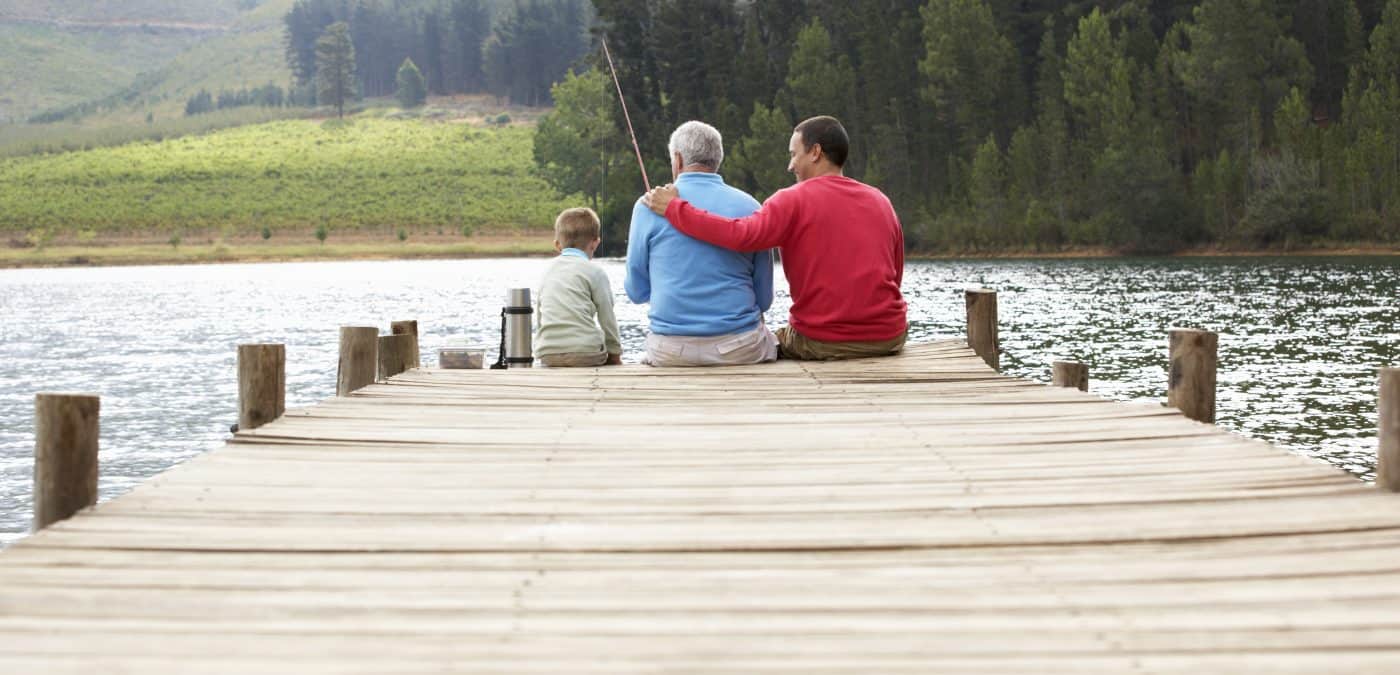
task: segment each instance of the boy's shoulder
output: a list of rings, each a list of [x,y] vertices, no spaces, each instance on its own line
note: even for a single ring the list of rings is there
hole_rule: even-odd
[[[593,259],[587,259],[571,256],[559,256],[554,259],[546,271],[546,275],[556,274],[569,275],[578,275],[607,278],[607,271]]]

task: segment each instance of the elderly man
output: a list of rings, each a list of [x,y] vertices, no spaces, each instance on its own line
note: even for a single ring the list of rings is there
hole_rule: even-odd
[[[732,251],[683,235],[639,200],[633,211],[628,247],[625,289],[633,303],[650,303],[650,333],[647,339],[645,363],[656,366],[698,366],[751,364],[777,359],[777,338],[764,326],[762,314],[772,303],[773,262],[769,250],[757,247],[746,253]],[[712,212],[731,219],[752,214],[760,204],[749,195],[726,184],[717,172],[723,160],[722,137],[713,126],[692,120],[674,130],[669,147],[674,184],[678,194]]]
[[[759,211],[747,217],[708,212],[704,204],[693,203],[671,185],[655,188],[642,199],[654,212],[665,216],[677,229],[695,238],[738,251],[758,251],[780,246],[793,301],[788,325],[777,332],[784,358],[819,360],[891,355],[902,351],[907,333],[906,304],[902,297],[903,239],[901,226],[888,198],[878,190],[843,175],[850,139],[837,119],[825,116],[808,119],[797,126],[789,141],[790,168],[799,182],[770,196]]]

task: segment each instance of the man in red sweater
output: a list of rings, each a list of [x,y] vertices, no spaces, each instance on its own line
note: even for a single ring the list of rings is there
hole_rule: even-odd
[[[797,126],[789,142],[790,169],[799,183],[774,194],[753,215],[736,219],[719,217],[698,209],[679,197],[674,185],[653,188],[643,199],[646,205],[686,235],[732,250],[749,252],[781,247],[783,266],[793,301],[788,325],[777,332],[782,356],[794,359],[821,360],[890,355],[902,351],[907,333],[906,306],[900,290],[904,265],[902,228],[888,198],[878,190],[842,174],[849,147],[848,135],[837,119],[825,116],[808,119]]]

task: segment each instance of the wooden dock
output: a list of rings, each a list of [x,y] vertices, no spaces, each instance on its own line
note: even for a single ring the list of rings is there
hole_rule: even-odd
[[[0,673],[17,673],[861,672],[1334,673],[1400,671],[1400,496],[1379,492],[1334,469],[1184,418],[1169,408],[1118,403],[996,374],[960,341],[915,346],[898,358],[838,363],[781,363],[747,368],[464,371],[417,370],[285,417],[155,478],[128,494],[51,527],[0,553]]]

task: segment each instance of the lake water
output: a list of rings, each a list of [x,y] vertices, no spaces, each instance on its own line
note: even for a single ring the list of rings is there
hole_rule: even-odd
[[[222,443],[236,417],[236,344],[279,341],[287,345],[287,405],[308,406],[333,395],[339,325],[386,325],[394,319],[418,319],[426,366],[434,366],[437,347],[466,344],[495,347],[504,288],[534,285],[548,260],[508,260],[312,263],[0,271],[0,545],[24,536],[31,518],[33,395],[40,391],[96,392],[102,396],[100,496],[107,500],[171,466]],[[1202,327],[1220,332],[1218,424],[1371,478],[1376,447],[1376,368],[1400,364],[1400,258],[1026,260],[910,263],[905,278],[913,341],[962,335],[964,316],[962,289],[979,285],[999,290],[1004,372],[1049,382],[1051,361],[1070,357],[1090,364],[1093,393],[1116,399],[1154,404],[1165,400],[1166,330],[1173,326]],[[622,297],[621,262],[602,261],[612,277],[627,361],[635,361],[645,334],[645,309]],[[777,275],[779,297],[768,321],[782,325],[789,302],[781,273]]]

